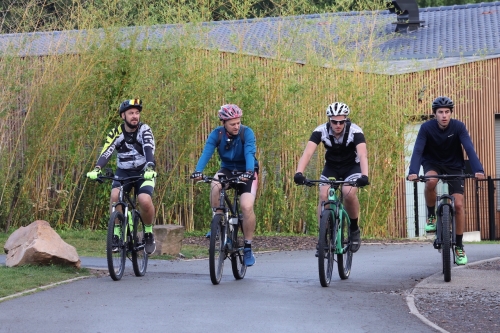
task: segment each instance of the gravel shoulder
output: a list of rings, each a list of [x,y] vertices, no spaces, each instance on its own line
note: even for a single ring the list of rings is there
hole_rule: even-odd
[[[500,281],[500,259],[482,261],[478,264],[473,263],[452,271],[452,282],[443,282],[441,274],[429,277],[414,289],[414,303],[420,314],[437,325],[449,332],[465,333],[472,332],[500,332],[500,292],[498,288]]]

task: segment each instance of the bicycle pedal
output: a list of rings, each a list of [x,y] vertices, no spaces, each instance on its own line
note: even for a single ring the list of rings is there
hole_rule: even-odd
[[[441,252],[440,249],[441,251],[441,243],[440,245],[437,241],[437,239],[435,239],[433,245],[433,247]]]

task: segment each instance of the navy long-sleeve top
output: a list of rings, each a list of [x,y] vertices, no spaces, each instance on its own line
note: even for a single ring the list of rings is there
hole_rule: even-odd
[[[484,173],[483,167],[476,153],[472,142],[464,123],[455,119],[450,119],[449,125],[444,129],[440,128],[436,119],[432,119],[422,124],[417,136],[409,168],[409,174],[418,174],[421,165],[426,162],[430,162],[438,165],[442,165],[451,168],[460,169],[464,170],[465,166],[462,148],[463,147],[468,156],[473,173]]]

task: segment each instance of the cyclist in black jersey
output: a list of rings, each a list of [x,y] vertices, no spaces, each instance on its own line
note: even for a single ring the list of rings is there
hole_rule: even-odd
[[[139,99],[133,99],[122,102],[119,108],[119,115],[123,119],[123,123],[111,130],[107,136],[106,141],[93,171],[87,173],[87,177],[91,179],[97,179],[101,172],[101,170],[108,162],[115,150],[117,151],[117,169],[115,173],[117,177],[130,177],[142,175],[144,179],[124,187],[126,192],[130,191],[133,185],[135,191],[138,195],[138,201],[141,208],[141,212],[145,225],[146,252],[150,254],[154,252],[156,248],[153,231],[153,225],[155,210],[152,200],[156,174],[154,170],[155,164],[154,154],[155,150],[155,143],[153,134],[151,128],[146,124],[140,123],[140,114],[142,110],[142,101]],[[111,204],[118,201],[119,189],[120,184],[113,180],[110,202]],[[115,229],[115,241],[118,241],[119,232],[119,228]],[[117,207],[118,211],[122,207]]]
[[[421,165],[426,176],[441,174],[455,175],[464,173],[465,166],[462,146],[468,155],[472,170],[478,179],[484,179],[484,172],[483,167],[476,153],[472,142],[464,123],[451,118],[455,104],[449,97],[439,96],[432,102],[432,111],[436,117],[422,124],[418,133],[414,147],[409,169],[408,180],[413,181],[418,181],[418,173]],[[463,205],[464,179],[448,182],[449,194],[453,195],[455,202],[456,237],[455,256],[457,265],[466,265],[467,257],[463,248],[463,233],[465,229],[465,214]],[[425,184],[425,198],[428,214],[426,232],[436,232],[436,215],[435,211],[437,179],[429,179]]]
[[[304,184],[306,178],[303,173],[307,166],[318,145],[322,142],[326,149],[324,168],[320,179],[328,180],[329,176],[341,180],[355,180],[358,186],[368,185],[368,162],[365,138],[361,128],[349,120],[350,108],[345,104],[338,101],[328,106],[326,114],[330,121],[317,127],[313,132],[299,161],[294,178],[296,184]],[[353,253],[358,251],[361,244],[360,230],[358,225],[359,203],[357,196],[357,187],[345,186],[342,188],[345,208],[351,221],[351,249]],[[328,197],[328,187],[320,185],[320,195],[318,209],[318,218],[321,213],[321,202],[326,201]]]

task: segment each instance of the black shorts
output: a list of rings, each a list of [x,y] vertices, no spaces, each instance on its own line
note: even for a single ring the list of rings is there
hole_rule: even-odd
[[[244,193],[251,193],[255,195],[256,195],[258,180],[258,169],[254,169],[254,179],[252,180],[248,180],[243,184],[238,184],[237,188],[237,194],[240,195]],[[245,172],[241,171],[231,171],[227,169],[223,168],[216,173],[217,174],[222,174],[226,175],[227,179],[241,174]]]
[[[426,162],[422,164],[425,175],[429,171],[435,171],[439,175],[445,174],[452,175],[464,175],[464,170],[460,169],[449,168],[445,166],[441,166],[430,162]],[[451,194],[457,193],[458,194],[464,194],[464,187],[465,181],[463,178],[461,179],[452,180],[448,181],[448,193]]]
[[[328,178],[333,177],[337,180],[343,180],[347,181],[354,180],[362,176],[361,171],[360,164],[355,164],[348,166],[340,168],[336,168],[331,166],[332,165],[325,164],[324,168],[322,172],[320,180],[328,180]]]
[[[124,191],[129,194],[133,187],[135,192],[138,195],[142,193],[148,194],[152,197],[154,189],[155,184],[155,180],[146,180],[142,179],[132,183],[128,184],[124,186]],[[117,169],[115,173],[115,177],[123,178],[143,175],[143,171],[133,171],[129,170]],[[120,187],[120,183],[116,181],[112,181],[112,188],[116,188]]]

